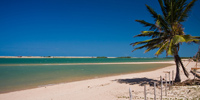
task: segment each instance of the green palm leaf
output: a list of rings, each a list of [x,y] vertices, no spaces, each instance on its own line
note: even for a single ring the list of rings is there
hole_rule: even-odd
[[[167,55],[173,55],[173,40],[172,38],[168,46]]]
[[[178,21],[181,22],[185,21],[185,20],[188,16],[188,14],[191,9],[194,5],[194,3],[198,0],[192,0],[186,7],[183,12],[182,12]]]
[[[158,17],[158,15],[150,6],[146,5],[146,6],[148,10],[152,15],[152,16],[156,21]]]
[[[154,24],[152,24],[143,20],[135,20],[135,21],[140,23],[144,25],[146,27],[150,27],[149,31],[150,30],[155,30],[156,29],[156,25]]]
[[[186,42],[185,37],[184,39],[183,35],[175,35],[173,39],[173,44],[175,44],[175,45],[181,42]]]
[[[169,43],[167,40],[164,44],[163,42],[162,45],[159,50],[154,54],[156,55],[160,55],[165,49],[166,51],[167,46]]]
[[[189,42],[199,42],[200,40],[197,38],[196,40],[194,36],[193,38],[191,35],[175,35],[173,39],[173,43],[176,44],[184,42],[188,43]]]
[[[141,34],[139,34],[133,37],[147,36],[150,37],[151,36],[153,38],[161,36],[163,33],[159,32],[151,31],[142,31]]]

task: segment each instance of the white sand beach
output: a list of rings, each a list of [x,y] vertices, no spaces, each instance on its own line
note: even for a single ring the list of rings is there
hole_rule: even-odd
[[[128,100],[129,94],[129,88],[131,88],[133,97],[134,100],[143,99],[144,95],[143,93],[144,87],[145,86],[141,86],[141,83],[147,81],[157,80],[158,81],[160,80],[160,76],[165,76],[164,70],[165,71],[170,71],[174,70],[175,73],[175,65],[171,65],[173,66],[166,67],[161,69],[159,69],[152,71],[137,73],[121,75],[107,77],[92,79],[86,80],[67,83],[58,84],[41,87],[30,89],[13,92],[6,93],[0,94],[0,100]],[[188,65],[188,61],[183,61],[184,65],[187,65],[186,69],[190,72],[191,67],[194,67],[196,63],[191,61]],[[147,86],[147,93],[148,91],[147,97],[149,98],[153,98],[153,87],[149,86]],[[184,75],[181,68],[181,77],[182,81],[188,79]],[[172,61],[168,62],[152,62],[155,63],[170,63],[175,64],[173,63],[175,62]],[[175,97],[178,95],[171,95],[169,90],[168,96]],[[157,92],[157,98],[160,98],[159,94],[160,94],[158,89]],[[193,79],[194,77],[191,73],[190,74],[189,78]],[[142,62],[145,63],[150,63],[148,62]]]

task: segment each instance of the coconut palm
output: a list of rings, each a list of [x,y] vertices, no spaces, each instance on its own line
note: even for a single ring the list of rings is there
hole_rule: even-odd
[[[155,55],[159,55],[165,51],[167,56],[169,55],[173,56],[176,64],[176,73],[175,82],[181,82],[179,68],[181,64],[181,66],[185,74],[188,78],[188,74],[189,75],[182,62],[181,59],[178,54],[180,47],[180,45],[184,42],[189,43],[193,42],[196,43],[200,41],[200,37],[196,36],[186,35],[183,28],[182,22],[186,21],[186,19],[188,15],[196,0],[192,0],[191,2],[187,3],[186,4],[186,0],[158,0],[159,3],[162,11],[162,15],[156,13],[150,6],[146,5],[147,9],[150,13],[154,19],[154,23],[150,23],[146,21],[142,20],[136,20],[136,22],[138,22],[142,24],[146,27],[150,27],[148,31],[143,31],[139,34],[133,37],[150,37],[152,38],[148,40],[131,43],[131,44],[134,48],[133,52],[134,51],[138,49],[146,48],[145,53],[152,50],[157,49],[158,49]]]

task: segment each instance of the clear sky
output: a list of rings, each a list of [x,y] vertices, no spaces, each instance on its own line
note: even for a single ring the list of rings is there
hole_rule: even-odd
[[[145,20],[151,22],[153,21],[144,4],[148,4],[158,12],[161,13],[159,5],[157,0],[0,0],[0,47],[0,56],[112,56],[117,57],[121,56],[144,57],[155,57],[154,53],[157,51],[153,51],[144,54],[144,49],[133,52],[131,52],[133,48],[130,45],[130,43],[142,40],[145,40],[145,38],[133,38],[133,36],[138,34],[142,31],[147,29],[140,24],[134,21],[137,19]],[[194,36],[200,36],[200,1],[198,0],[192,10],[190,16],[184,24],[185,32],[186,34],[190,34]],[[182,44],[180,52],[180,56],[194,56],[198,49],[198,44]],[[165,54],[163,54],[159,57],[165,57]]]

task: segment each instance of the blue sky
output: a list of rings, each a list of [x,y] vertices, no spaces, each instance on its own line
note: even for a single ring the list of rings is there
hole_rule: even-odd
[[[112,56],[116,57],[121,56],[144,57],[154,57],[155,50],[148,53],[144,53],[144,50],[140,50],[133,52],[131,52],[133,48],[130,45],[130,43],[142,40],[145,40],[145,38],[133,38],[133,36],[138,34],[142,31],[147,29],[140,24],[134,21],[137,19],[145,20],[151,22],[153,21],[144,4],[148,4],[158,12],[161,13],[159,5],[157,0],[0,0],[0,10],[1,14],[0,19],[0,56]],[[186,34],[190,34],[195,36],[199,36],[200,34],[198,30],[200,27],[200,1],[198,0],[193,8],[189,18],[187,20],[184,24]],[[198,49],[198,44],[182,44],[180,52],[180,56],[194,56]],[[163,54],[159,57],[165,57],[165,54]]]

